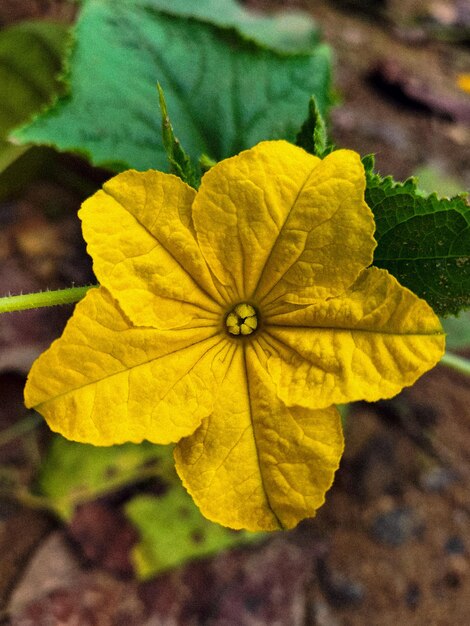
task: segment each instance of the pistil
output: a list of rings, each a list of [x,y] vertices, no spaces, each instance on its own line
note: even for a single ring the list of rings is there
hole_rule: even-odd
[[[255,309],[252,305],[245,303],[239,303],[230,311],[225,320],[226,326],[229,333],[236,336],[240,335],[245,336],[252,334],[256,330],[258,323],[257,313]]]

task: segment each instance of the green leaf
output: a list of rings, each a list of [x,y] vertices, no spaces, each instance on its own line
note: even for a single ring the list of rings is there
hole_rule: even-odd
[[[297,135],[296,141],[296,145],[300,146],[310,153],[321,158],[331,152],[332,147],[329,141],[325,121],[319,109],[314,96],[312,96],[309,102],[308,116]]]
[[[233,27],[246,38],[271,49],[287,53],[309,53],[319,42],[319,31],[314,21],[308,13],[300,11],[283,12],[273,16],[262,15],[246,10],[235,0],[197,0],[197,2],[188,2],[188,0],[136,0],[136,4],[143,6],[150,6],[163,12],[174,15],[195,18],[222,27],[228,28]]]
[[[170,167],[170,173],[172,173],[191,186],[195,188],[199,187],[200,176],[197,176],[195,169],[192,164],[190,159],[182,147],[178,139],[175,137],[173,128],[169,116],[163,90],[158,83],[158,89],[160,106],[162,117],[162,138],[163,144],[168,160]]]
[[[202,152],[215,161],[230,156],[265,139],[284,138],[292,141],[303,120],[305,104],[313,93],[322,112],[329,102],[330,52],[327,46],[319,45],[309,54],[285,56],[259,47],[243,39],[234,32],[190,19],[168,15],[128,0],[115,3],[108,0],[86,0],[75,33],[76,43],[70,63],[70,94],[28,126],[14,133],[19,141],[52,144],[62,150],[73,150],[88,154],[93,164],[123,169],[169,168],[159,129],[155,86],[158,81],[164,90],[174,126],[191,159],[197,163]]]
[[[45,22],[23,22],[0,32],[0,173],[4,170],[26,151],[27,147],[14,145],[7,142],[7,135],[13,127],[28,120],[30,116],[50,104],[54,96],[62,90],[62,82],[57,78],[62,68],[62,61],[65,51],[67,39],[67,28],[63,25]]]
[[[374,265],[386,269],[397,278],[399,282],[427,301],[440,316],[454,315],[464,308],[470,307],[470,210],[464,194],[450,199],[439,199],[436,194],[426,196],[418,190],[414,178],[398,184],[390,177],[383,178],[371,171],[373,160],[367,156],[363,161],[366,167],[367,179],[366,200],[374,213],[376,224],[376,238],[378,243],[374,257]]]
[[[159,446],[145,442],[137,445],[131,443],[110,447],[100,447],[72,442],[56,434],[53,439],[46,456],[41,466],[36,486],[38,491],[46,500],[49,507],[66,520],[71,518],[76,507],[81,503],[92,500],[107,493],[118,489],[128,484],[154,476],[158,477],[169,483],[179,484],[174,465],[171,446]]]
[[[194,558],[205,557],[225,549],[249,542],[258,541],[265,537],[265,533],[254,533],[233,531],[213,523],[205,519],[194,504],[191,498],[182,487],[172,488],[161,497],[142,495],[136,497],[129,501],[125,508],[127,516],[140,532],[140,542],[133,548],[132,557],[135,569],[139,578],[145,580]]]

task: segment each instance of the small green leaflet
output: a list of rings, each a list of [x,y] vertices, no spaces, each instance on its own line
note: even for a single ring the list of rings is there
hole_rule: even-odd
[[[428,302],[440,316],[455,315],[461,310],[470,307],[470,208],[467,204],[465,194],[449,199],[439,199],[435,193],[425,197],[417,188],[416,181],[411,179],[399,184],[390,177],[383,178],[372,172],[373,162],[372,157],[364,157],[367,176],[366,200],[373,211],[376,223],[376,238],[378,243],[374,257],[374,265],[386,269],[404,285]]]
[[[41,110],[45,105],[50,104],[56,94],[62,90],[62,84],[58,78],[61,68],[67,40],[67,28],[63,25],[45,22],[24,22],[2,31],[0,37],[0,173],[26,151],[27,147],[14,145],[7,141],[8,132],[15,126],[28,120],[32,114]]]
[[[133,563],[138,577],[142,580],[150,578],[164,571],[195,558],[205,557],[231,547],[263,539],[265,533],[252,533],[245,531],[234,531],[213,523],[203,517],[181,485],[179,489],[171,489],[161,497],[147,495],[135,496],[125,507],[126,514],[139,531],[140,541],[134,548],[132,554]]]
[[[235,28],[242,36],[270,49],[286,53],[309,53],[319,42],[319,31],[314,21],[308,13],[300,11],[281,12],[275,15],[269,16],[245,10],[236,0],[199,0],[192,2],[185,0],[135,0],[137,5],[152,7],[169,14],[198,19],[224,28]]]
[[[186,153],[180,143],[177,137],[175,137],[173,127],[169,117],[163,90],[159,84],[157,85],[162,119],[162,136],[163,144],[168,160],[170,168],[170,173],[172,173],[191,186],[197,188],[200,182],[200,176],[197,175],[195,169]]]
[[[293,141],[304,116],[305,104],[313,93],[321,111],[325,111],[330,100],[330,49],[324,45],[318,45],[308,54],[286,55],[266,49],[244,39],[235,32],[206,23],[161,12],[151,8],[152,2],[122,0],[118,3],[107,0],[85,0],[75,31],[75,45],[69,64],[69,94],[58,101],[55,106],[15,134],[18,141],[52,145],[61,150],[75,151],[88,155],[93,164],[120,169],[132,167],[142,170],[153,168],[169,170],[161,136],[155,87],[158,81],[164,90],[170,117],[178,135],[190,158],[196,163],[202,154],[216,161],[228,157],[265,139],[284,138]]]
[[[312,96],[309,102],[308,116],[297,135],[296,140],[296,145],[300,146],[310,153],[321,158],[332,152],[333,148],[329,140],[325,121],[320,111],[314,96]]]

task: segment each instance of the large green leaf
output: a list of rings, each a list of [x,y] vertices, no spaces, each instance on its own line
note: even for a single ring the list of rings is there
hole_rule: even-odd
[[[233,27],[245,37],[269,48],[289,53],[308,52],[319,43],[319,33],[314,21],[307,13],[298,11],[284,12],[271,16],[262,15],[246,10],[235,0],[199,0],[192,2],[185,0],[136,0],[137,5],[150,6],[169,14],[196,18],[223,27]]]
[[[374,213],[376,224],[376,237],[378,244],[374,257],[374,265],[387,269],[392,274],[404,285],[426,300],[438,314],[444,316],[458,313],[462,309],[470,307],[470,209],[464,195],[448,199],[439,199],[435,193],[427,197],[417,189],[415,180],[411,179],[403,183],[395,183],[391,177],[383,178],[371,172],[371,159],[365,159],[368,175],[366,200]]]
[[[88,154],[93,163],[119,169],[128,167],[168,169],[167,160],[162,144],[156,84],[160,83],[166,96],[168,111],[177,134],[189,155],[196,162],[203,152],[217,161],[265,139],[282,138],[293,140],[302,122],[306,105],[311,95],[315,95],[320,110],[325,110],[329,100],[330,51],[322,44],[308,54],[286,56],[248,42],[232,31],[194,20],[170,15],[128,0],[115,3],[110,0],[86,0],[75,33],[76,42],[70,63],[70,93],[30,125],[16,132],[18,141],[51,144],[62,150],[73,150]]]
[[[49,507],[66,520],[71,518],[76,507],[81,503],[93,500],[107,493],[144,478],[157,477],[168,483],[179,484],[175,471],[171,446],[159,446],[144,442],[138,445],[130,443],[111,447],[98,447],[69,441],[56,434],[41,465],[36,488]]]
[[[237,532],[215,524],[205,519],[194,504],[190,496],[181,487],[170,490],[161,497],[145,495],[137,496],[126,504],[126,514],[139,531],[140,540],[133,549],[132,555],[135,569],[140,579],[147,579],[189,560],[210,555],[227,548],[252,541],[258,541],[264,537],[264,533]]]
[[[58,78],[61,68],[67,40],[67,28],[63,25],[45,22],[24,22],[0,32],[0,173],[26,151],[26,147],[13,145],[7,141],[8,132],[15,126],[28,120],[31,115],[45,107],[62,88],[62,84]]]

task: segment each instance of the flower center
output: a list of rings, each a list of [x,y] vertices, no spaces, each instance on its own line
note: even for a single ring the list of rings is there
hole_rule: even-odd
[[[242,335],[244,336],[249,335],[255,331],[258,325],[257,313],[252,305],[245,303],[239,303],[230,311],[225,320],[226,326],[229,333],[233,335]]]

